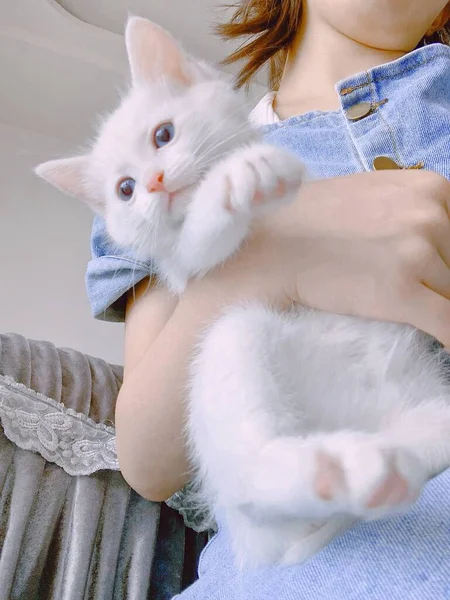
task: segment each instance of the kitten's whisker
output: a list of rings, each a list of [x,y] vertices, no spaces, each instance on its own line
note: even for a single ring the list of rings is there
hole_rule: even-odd
[[[227,145],[236,138],[242,135],[242,131],[236,131],[225,138],[220,140],[212,146],[206,147],[207,141],[220,129],[221,125],[220,125],[213,129],[208,136],[202,138],[201,142],[195,147],[194,147],[192,155],[186,159],[180,159],[179,162],[172,165],[172,169],[174,173],[182,172],[186,169],[191,171],[195,169],[198,169],[200,176],[213,164],[218,161],[221,157],[217,155],[217,151],[222,147]],[[205,162],[203,162],[206,156],[210,158]],[[197,134],[200,139],[201,133]],[[193,155],[194,161],[190,162],[192,159]],[[212,152],[213,156],[209,156]]]
[[[205,155],[206,156],[211,153],[215,152],[223,146],[227,144],[236,138],[242,136],[241,132],[236,132],[226,138],[219,141],[214,145],[202,153],[198,154],[199,149],[202,149],[202,145],[198,147],[193,151],[196,161],[201,161]],[[219,158],[216,156],[214,156],[214,160],[217,160]]]
[[[203,138],[201,142],[195,151],[199,151],[203,149],[207,144],[210,139],[220,128],[215,129],[210,135]],[[226,138],[219,140],[218,144],[226,144],[234,139],[239,136],[242,136],[242,131],[237,131]],[[207,152],[211,152],[212,148],[210,147],[207,148]]]
[[[201,137],[205,143],[209,140],[211,136],[215,135],[222,127],[222,123],[218,122],[214,128],[205,136],[203,131],[199,131],[199,137]],[[242,112],[242,106],[240,106],[230,113],[230,116],[234,116]],[[253,106],[250,99],[244,103],[244,106],[247,107]],[[248,120],[249,133],[254,129]]]
[[[212,136],[213,136],[223,127],[222,123],[218,122],[212,130],[211,129],[206,136],[203,131],[198,131],[198,136],[202,141],[202,145],[206,144]],[[241,107],[240,107],[230,115],[233,116],[241,111]],[[253,129],[250,123],[248,123],[248,132],[251,133]],[[239,136],[243,133],[241,129],[237,133]]]

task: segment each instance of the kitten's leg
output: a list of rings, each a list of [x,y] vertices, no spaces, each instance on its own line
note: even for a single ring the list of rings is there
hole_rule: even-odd
[[[304,168],[301,162],[291,154],[279,148],[264,143],[255,143],[248,147],[239,149],[214,166],[197,189],[189,207],[175,252],[175,263],[179,265],[186,278],[193,275],[202,275],[225,260],[238,249],[242,242],[248,235],[253,218],[265,209],[275,210],[280,204],[289,202],[294,199],[304,178]]]
[[[364,434],[358,447],[342,438],[342,434],[336,434],[327,441],[321,455],[322,470],[317,482],[322,495],[335,501],[347,488],[355,513],[366,519],[376,517],[404,508],[416,497],[427,480],[450,466],[450,387],[444,352],[431,353],[429,338],[416,331],[413,337],[409,334],[397,340],[396,351],[389,359],[389,369],[377,393],[386,406],[386,410],[381,419],[378,431],[370,435]]]
[[[296,513],[291,504],[298,507],[302,499],[305,480],[308,476],[308,469],[301,458],[304,439],[277,437],[277,405],[286,393],[287,382],[277,379],[275,362],[282,352],[285,321],[282,316],[252,304],[249,308],[237,307],[230,310],[211,327],[200,346],[197,358],[193,361],[189,405],[189,429],[195,464],[199,465],[199,475],[209,496],[210,503],[224,510],[241,507],[249,513],[254,505],[268,504],[277,517]],[[296,426],[292,428],[301,436],[302,420],[296,406]]]
[[[383,431],[383,435],[391,444],[408,450],[418,456],[429,478],[450,467],[450,386],[448,388],[445,397],[438,397],[430,400],[426,400],[417,406],[405,411]]]
[[[393,423],[378,433],[372,434],[354,434],[337,433],[323,440],[318,457],[318,466],[315,482],[316,493],[331,506],[342,507],[345,511],[365,519],[372,519],[403,510],[416,500],[426,481],[443,470],[450,467],[450,392],[445,399],[427,401],[398,415]]]

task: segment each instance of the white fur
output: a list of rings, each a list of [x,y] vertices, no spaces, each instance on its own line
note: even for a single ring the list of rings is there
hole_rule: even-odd
[[[417,497],[425,481],[450,465],[450,409],[447,354],[434,347],[430,338],[410,327],[316,312],[298,308],[282,315],[259,304],[229,308],[205,334],[192,365],[188,403],[188,429],[192,460],[206,505],[228,523],[238,563],[243,566],[304,560],[356,520],[377,518],[406,509]],[[158,43],[168,44],[171,77],[151,77],[145,81],[148,57],[132,69],[135,79],[131,91],[114,114],[105,123],[77,183],[73,181],[73,162],[62,161],[39,168],[40,174],[75,195],[85,194],[90,203],[105,216],[109,233],[119,246],[132,247],[138,257],[157,260],[160,276],[174,292],[181,293],[189,277],[200,276],[232,255],[249,233],[253,221],[262,210],[275,210],[278,204],[293,199],[304,177],[304,169],[293,155],[262,143],[248,124],[237,95],[212,70],[181,53],[182,68],[173,60],[179,50],[158,28]],[[149,194],[144,187],[148,172],[163,169],[172,188],[190,186],[169,211],[165,195]],[[178,135],[165,149],[157,151],[149,143],[149,133],[158,123],[171,119]],[[126,174],[137,179],[135,200],[125,204],[115,194],[115,182]],[[143,35],[131,53],[136,26],[131,20],[127,37],[131,60],[137,60],[145,47]],[[139,20],[139,27],[150,37],[153,29]]]
[[[442,351],[431,350],[431,339],[410,327],[297,309],[282,315],[255,304],[231,309],[213,325],[202,342],[192,369],[189,426],[192,447],[199,467],[198,476],[214,510],[224,516],[231,530],[235,552],[241,565],[281,562],[297,562],[308,557],[354,520],[378,518],[404,509],[416,499],[425,481],[450,465],[450,411],[449,386],[444,367],[445,357]],[[387,486],[386,498],[376,506],[369,508],[370,499],[385,482]],[[324,501],[318,494],[319,479],[329,487],[330,497]],[[314,523],[322,528],[310,535]]]

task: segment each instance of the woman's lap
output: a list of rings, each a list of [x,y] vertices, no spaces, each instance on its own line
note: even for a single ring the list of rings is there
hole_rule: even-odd
[[[233,565],[226,532],[222,530],[210,543],[204,552],[200,564],[198,581],[179,596],[179,600],[280,600],[407,600],[450,600],[450,469],[427,484],[419,501],[406,515],[369,523],[361,523],[335,540],[318,554],[303,564],[290,567],[264,569],[239,575]]]

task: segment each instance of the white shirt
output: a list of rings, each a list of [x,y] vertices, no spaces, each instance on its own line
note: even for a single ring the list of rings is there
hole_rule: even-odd
[[[250,114],[249,118],[252,123],[258,127],[266,125],[270,125],[275,124],[280,122],[280,118],[276,114],[273,108],[273,102],[275,98],[276,92],[270,92],[261,99],[255,107]]]

